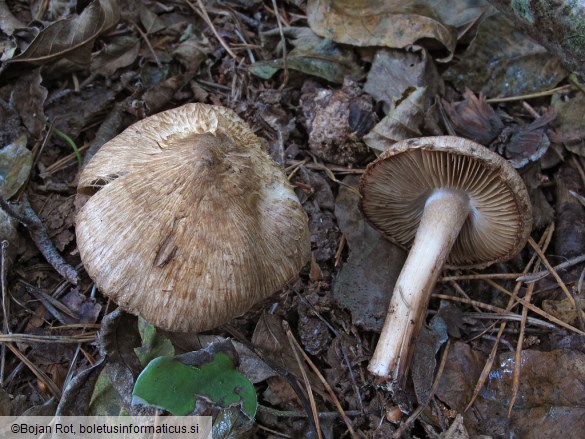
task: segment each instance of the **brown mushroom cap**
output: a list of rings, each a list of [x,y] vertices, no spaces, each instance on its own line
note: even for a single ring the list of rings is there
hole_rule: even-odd
[[[368,220],[390,240],[406,248],[411,246],[418,228],[427,198],[435,191],[441,188],[463,193],[469,197],[470,212],[449,255],[448,264],[467,268],[481,268],[496,262],[509,259],[519,252],[525,244],[531,230],[532,212],[528,194],[522,179],[506,160],[482,146],[466,139],[449,136],[441,136],[406,140],[396,143],[368,166],[360,186],[362,196],[361,207]]]
[[[76,230],[78,247],[87,272],[100,290],[129,312],[140,315],[155,325],[171,331],[201,331],[218,326],[245,312],[256,302],[269,296],[295,277],[310,257],[310,242],[306,214],[281,170],[262,148],[260,141],[234,112],[225,108],[200,104],[188,104],[137,122],[101,148],[83,171],[79,181],[78,192],[88,194],[97,191],[78,212]]]

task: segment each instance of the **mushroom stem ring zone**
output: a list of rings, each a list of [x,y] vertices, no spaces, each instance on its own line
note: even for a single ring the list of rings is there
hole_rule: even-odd
[[[423,323],[427,305],[437,278],[446,263],[463,268],[483,268],[494,263],[510,259],[523,248],[531,231],[532,211],[527,190],[520,176],[506,160],[482,146],[466,139],[448,136],[404,140],[392,145],[376,160],[368,166],[360,184],[361,208],[368,221],[388,239],[405,248],[412,248],[395,286],[382,332],[369,367],[370,372],[383,379],[390,379],[403,386],[412,351],[412,344]]]

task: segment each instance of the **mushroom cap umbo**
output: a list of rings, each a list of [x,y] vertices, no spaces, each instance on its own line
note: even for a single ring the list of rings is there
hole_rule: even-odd
[[[110,297],[123,309],[141,316],[154,325],[172,331],[190,332],[211,329],[244,313],[255,303],[269,296],[292,280],[310,257],[310,239],[306,214],[282,171],[264,150],[260,140],[234,112],[225,108],[201,104],[189,104],[140,120],[103,146],[84,169],[79,180],[78,193],[94,194],[78,212],[76,226],[78,248],[87,273],[101,292]]]
[[[386,238],[407,249],[413,244],[427,198],[438,189],[452,190],[469,198],[469,213],[448,257],[447,264],[463,268],[482,268],[494,263],[510,259],[523,248],[531,231],[532,211],[528,193],[520,176],[504,158],[469,140],[451,136],[439,136],[404,140],[393,145],[368,166],[360,183],[361,209],[371,224],[383,233]]]

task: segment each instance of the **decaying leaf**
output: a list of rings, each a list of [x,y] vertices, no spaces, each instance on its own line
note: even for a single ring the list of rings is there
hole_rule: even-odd
[[[523,350],[521,361],[521,379],[515,406],[510,420],[506,415],[512,392],[512,384],[515,352],[505,352],[501,354],[489,376],[486,386],[475,403],[472,410],[463,411],[469,401],[477,378],[485,362],[485,356],[462,342],[452,344],[438,391],[436,395],[443,402],[463,415],[465,419],[465,424],[470,434],[494,434],[498,431],[513,432],[520,437],[562,437],[580,437],[585,425],[585,393],[582,386],[585,381],[585,354],[575,350],[561,349],[545,352],[533,350]]]
[[[575,325],[578,317],[575,306],[573,304],[569,299],[564,299],[562,300],[544,300],[542,304],[542,309],[546,312],[571,325]],[[579,302],[582,310],[585,311],[585,303]]]
[[[83,11],[80,15],[54,22],[41,31],[25,50],[19,55],[8,61],[12,63],[25,62],[36,64],[43,64],[54,60],[63,57],[79,65],[89,65],[94,40],[102,33],[108,30],[116,24],[119,19],[119,11],[117,0],[93,0]]]
[[[147,7],[144,4],[140,9],[140,19],[141,23],[145,30],[147,34],[153,34],[165,28],[165,26],[161,19],[153,12]]]
[[[463,137],[473,140],[485,146],[489,146],[503,130],[504,124],[498,115],[489,104],[485,101],[485,97],[480,93],[478,98],[471,90],[467,89],[463,94],[464,100],[460,102],[450,103],[443,101],[443,105],[449,119],[456,134]]]
[[[446,323],[439,315],[435,315],[428,324],[428,326],[424,326],[416,340],[411,367],[411,372],[416,396],[420,404],[426,404],[430,397],[431,393],[431,388],[434,380],[436,363],[436,354],[444,343],[448,340],[447,327]]]
[[[36,137],[40,136],[41,132],[45,125],[45,117],[43,107],[48,94],[47,90],[42,84],[42,79],[39,68],[33,71],[21,76],[14,86],[11,93],[11,101],[18,113],[24,125],[27,129],[29,133]]]
[[[408,88],[401,99],[397,101],[387,114],[364,138],[367,145],[377,153],[380,153],[398,141],[414,137],[420,137],[425,115],[426,87]]]
[[[132,392],[135,380],[141,370],[140,361],[133,350],[141,345],[140,335],[137,329],[137,317],[126,314],[119,309],[117,309],[103,318],[102,322],[102,326],[99,337],[101,354],[108,359],[105,369],[114,388],[120,397],[125,407],[131,408],[132,396]]]
[[[140,46],[140,42],[135,36],[121,36],[110,39],[103,49],[98,52],[92,54],[91,59],[91,72],[102,75],[109,78],[118,69],[129,66],[135,61],[138,56]]]
[[[525,166],[529,163],[538,161],[546,152],[550,145],[550,141],[547,135],[547,125],[556,119],[556,115],[554,111],[549,111],[533,122],[524,126],[513,125],[505,128],[499,137],[497,147],[500,154],[506,157],[511,164],[516,168],[521,168]]]
[[[558,95],[553,96],[552,105],[555,109],[558,115],[556,122],[556,128],[555,132],[556,136],[566,147],[570,151],[575,154],[585,157],[585,93],[578,93],[569,99],[563,99]]]
[[[170,340],[158,332],[155,327],[143,319],[144,318],[138,317],[138,328],[142,341],[142,345],[134,350],[142,365],[144,367],[155,358],[162,356],[172,356],[176,353]]]
[[[312,30],[319,35],[340,43],[363,47],[370,46],[383,46],[393,48],[403,48],[427,39],[440,44],[449,54],[440,60],[446,62],[451,59],[456,43],[456,35],[455,28],[444,24],[434,18],[430,2],[423,6],[413,6],[411,2],[372,0],[309,0],[307,6],[307,17]]]
[[[397,100],[401,99],[407,89],[415,87],[426,87],[427,91],[426,97],[430,101],[442,87],[441,79],[433,62],[425,48],[414,46],[408,50],[398,50],[382,49],[377,51],[367,76],[367,80],[364,86],[364,90],[371,95],[376,101],[383,102],[385,111],[388,112],[394,105]]]
[[[358,207],[359,197],[357,193],[348,189],[345,185],[357,187],[359,183],[359,178],[355,176],[349,176],[344,179],[344,185],[339,187],[339,193],[336,199],[335,212],[339,226],[346,239],[350,251],[348,259],[343,265],[336,276],[332,289],[333,296],[338,300],[340,304],[351,312],[353,324],[370,331],[380,331],[385,319],[392,290],[406,257],[405,251],[387,240],[382,238],[379,232],[372,228],[366,221]]]
[[[355,54],[349,49],[339,47],[330,40],[322,38],[316,35],[308,28],[284,28],[283,33],[291,39],[291,44],[295,47],[286,55],[286,60],[281,56],[269,61],[259,61],[249,66],[250,72],[264,79],[270,78],[279,70],[285,67],[291,69],[298,70],[309,75],[320,77],[334,83],[342,83],[345,76],[357,79],[363,76],[363,72],[358,65]],[[269,49],[280,37],[280,33],[277,28],[262,35]]]
[[[266,314],[261,317],[258,322],[251,340],[254,345],[263,355],[263,357],[268,359],[274,364],[282,370],[286,370],[300,380],[302,380],[303,375],[295,356],[291,349],[286,333],[282,326],[282,320],[276,316]],[[311,370],[305,370],[314,391],[315,391],[325,396],[325,391],[322,384]]]
[[[32,165],[32,153],[26,148],[27,136],[21,136],[12,143],[3,147],[0,151],[0,195],[5,199],[9,199],[19,190],[29,177]]]
[[[558,59],[551,55],[542,47],[524,35],[516,31],[512,24],[501,14],[496,14],[484,20],[479,27],[477,35],[459,61],[447,70],[444,75],[444,79],[450,81],[462,91],[467,87],[476,92],[481,92],[488,97],[505,96],[511,96],[540,91],[553,87],[567,75]]]
[[[579,199],[573,195],[584,193],[582,180],[578,170],[568,164],[564,164],[555,176],[555,182],[556,208],[560,213],[555,219],[556,229],[553,238],[554,251],[556,255],[565,258],[570,258],[582,255],[585,248],[585,211]]]

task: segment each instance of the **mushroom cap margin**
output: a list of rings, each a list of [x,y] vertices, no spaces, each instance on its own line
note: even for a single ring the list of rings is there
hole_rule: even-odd
[[[368,166],[360,184],[361,201],[360,206],[369,222],[388,239],[404,248],[411,246],[422,215],[422,209],[427,198],[435,189],[442,188],[467,193],[467,186],[484,194],[470,193],[470,214],[461,231],[448,258],[448,264],[463,268],[483,268],[494,263],[510,259],[524,247],[532,228],[532,210],[528,193],[520,176],[505,159],[473,141],[453,136],[437,136],[403,140],[393,145]],[[432,169],[441,169],[441,174],[432,176],[428,172]],[[463,169],[469,166],[471,170],[464,174]],[[393,225],[397,220],[399,225]]]
[[[143,316],[147,321],[167,330],[187,332],[211,329],[244,313],[255,303],[269,296],[294,278],[310,257],[310,242],[306,214],[281,170],[262,148],[260,141],[237,115],[228,109],[201,104],[187,105],[155,115],[134,124],[102,147],[82,172],[78,189],[82,193],[97,191],[78,212],[76,230],[79,250],[87,272],[100,290],[129,312]]]

